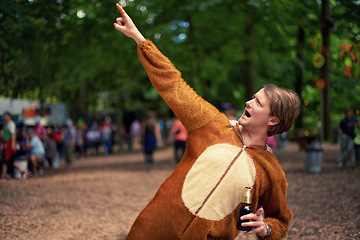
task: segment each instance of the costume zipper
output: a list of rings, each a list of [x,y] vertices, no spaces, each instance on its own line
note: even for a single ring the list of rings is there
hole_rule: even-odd
[[[195,215],[197,215],[203,207],[214,192],[223,180],[229,171],[230,169],[239,157],[244,150],[245,150],[246,146],[247,145],[244,145],[237,155],[234,158],[231,162],[228,167],[219,180],[212,190],[210,192],[203,202],[201,206],[199,207],[195,213]]]
[[[201,205],[197,210],[194,215],[188,223],[184,229],[184,231],[181,236],[183,236],[187,229],[191,224],[201,210],[204,206],[211,196],[215,191],[223,180],[229,171],[236,161],[240,156],[247,146],[245,145],[244,144],[241,150],[240,150],[231,162],[217,183],[207,196]]]

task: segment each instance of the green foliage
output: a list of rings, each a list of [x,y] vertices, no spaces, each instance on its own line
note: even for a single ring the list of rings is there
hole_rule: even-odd
[[[320,92],[314,88],[313,83],[320,73],[312,64],[313,50],[310,46],[311,40],[320,30],[321,3],[315,0],[290,1],[286,0],[259,0],[253,1],[211,0],[121,0],[127,12],[145,36],[156,43],[158,47],[175,65],[182,73],[183,78],[202,96],[212,103],[228,101],[243,109],[248,90],[245,84],[248,80],[244,78],[246,70],[245,61],[250,59],[256,72],[254,83],[258,90],[265,84],[273,83],[284,87],[294,89],[296,68],[302,69],[304,90],[301,97],[309,101],[309,105],[303,107],[305,128],[315,129],[320,112]],[[119,15],[114,2],[106,0],[1,0],[0,6],[0,89],[2,96],[34,98],[44,103],[50,101],[60,101],[68,103],[73,113],[109,109],[114,109],[118,112],[127,111],[134,111],[141,115],[148,110],[155,110],[162,115],[167,115],[168,108],[151,86],[143,69],[137,58],[136,43],[114,29],[113,23]],[[342,109],[348,106],[356,108],[360,100],[358,82],[352,77],[343,76],[344,59],[338,56],[341,49],[338,45],[348,39],[354,43],[359,42],[360,28],[359,1],[332,0],[332,14],[337,28],[331,31],[331,77],[330,82],[333,126],[342,118]],[[298,31],[300,27],[305,30],[306,44],[303,48],[304,60],[297,57]],[[254,50],[250,55],[247,31],[247,26],[252,26],[254,31]]]

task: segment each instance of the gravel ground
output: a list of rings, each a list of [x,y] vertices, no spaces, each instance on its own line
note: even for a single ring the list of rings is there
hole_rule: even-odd
[[[75,162],[71,168],[63,168],[56,170],[47,170],[43,176],[22,181],[13,179],[5,183],[0,183],[0,239],[113,239],[120,240],[124,239],[137,215],[145,206],[160,185],[173,170],[172,148],[155,152],[155,168],[150,172],[146,171],[141,153],[136,153],[96,157],[90,157]],[[294,215],[288,235],[285,239],[360,239],[360,167],[355,167],[353,162],[347,169],[338,169],[336,162],[339,152],[339,145],[324,144],[322,171],[318,174],[306,173],[303,169],[303,154],[295,144],[290,144],[287,150],[274,150],[275,154],[279,159],[285,172],[289,184],[288,193],[288,203]]]

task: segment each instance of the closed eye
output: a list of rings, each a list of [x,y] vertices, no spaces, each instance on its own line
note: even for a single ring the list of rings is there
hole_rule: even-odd
[[[260,98],[258,98],[254,95],[252,99],[255,99],[256,103],[260,106],[262,107],[262,104],[260,100],[258,99]]]
[[[262,107],[262,105],[259,99],[257,99],[257,103]]]

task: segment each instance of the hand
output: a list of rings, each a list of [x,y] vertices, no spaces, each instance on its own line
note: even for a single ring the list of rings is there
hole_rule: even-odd
[[[16,138],[14,134],[12,134],[11,137],[11,147],[12,151],[16,151]]]
[[[116,19],[116,23],[114,23],[114,28],[122,32],[127,36],[133,39],[137,42],[138,46],[142,41],[146,40],[137,28],[130,17],[125,13],[123,16]]]
[[[264,211],[263,208],[259,208],[255,214],[248,214],[241,217],[241,220],[245,220],[247,219],[252,221],[248,222],[242,223],[242,226],[246,227],[247,226],[253,227],[254,228],[250,231],[244,233],[244,235],[247,235],[256,234],[261,237],[265,236],[267,234],[267,230],[264,221],[263,222],[264,219],[262,215],[263,211]]]
[[[157,147],[163,147],[163,141],[160,139],[157,143]]]
[[[16,151],[16,144],[14,143],[11,144],[12,151]]]

